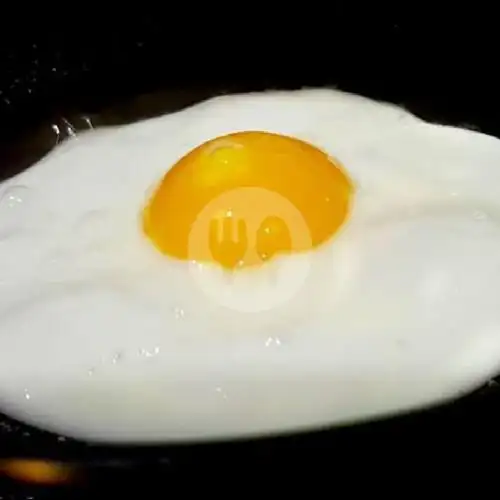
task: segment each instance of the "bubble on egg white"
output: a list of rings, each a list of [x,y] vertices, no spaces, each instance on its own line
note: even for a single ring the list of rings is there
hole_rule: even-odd
[[[21,219],[23,206],[28,199],[29,191],[26,186],[18,185],[7,187],[0,195],[0,218],[1,224],[0,235],[0,239],[5,239],[23,229],[23,223]]]
[[[184,318],[185,316],[185,311],[181,307],[175,306],[174,307],[174,317],[178,320],[180,320]]]
[[[331,90],[308,90],[219,97],[174,114],[123,127],[92,130],[61,144],[53,153],[0,188],[0,221],[2,274],[0,284],[0,398],[4,412],[32,424],[70,436],[109,442],[155,442],[255,435],[352,422],[419,408],[453,398],[491,379],[500,370],[500,170],[500,140],[467,130],[428,124],[399,108]],[[223,273],[172,259],[158,253],[140,231],[138,220],[146,195],[180,156],[204,141],[237,130],[266,130],[310,140],[340,160],[357,185],[352,214],[341,232],[328,243],[305,255],[293,255],[227,282]]]
[[[25,186],[21,186],[12,186],[6,189],[2,194],[0,201],[0,207],[3,209],[14,209],[24,202],[28,193],[28,188]]]

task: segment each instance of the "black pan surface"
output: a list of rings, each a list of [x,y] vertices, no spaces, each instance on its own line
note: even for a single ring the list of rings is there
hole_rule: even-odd
[[[92,126],[129,122],[182,107],[216,94],[275,88],[293,89],[308,86],[330,86],[397,103],[430,120],[474,128],[500,137],[500,79],[491,63],[495,48],[494,32],[485,27],[487,11],[477,24],[467,15],[439,21],[427,12],[425,24],[412,13],[375,10],[360,16],[359,6],[353,5],[328,16],[300,16],[293,22],[266,11],[265,23],[261,17],[245,29],[242,15],[230,11],[233,21],[212,23],[201,15],[179,26],[160,12],[101,15],[78,14],[78,21],[71,16],[42,25],[27,25],[25,18],[12,19],[13,32],[0,47],[0,177],[4,179],[22,170],[48,151],[63,135]],[[446,467],[483,465],[486,448],[494,449],[500,442],[500,385],[493,380],[475,393],[434,408],[354,426],[248,441],[181,446],[111,447],[79,442],[44,432],[0,416],[0,459],[33,458],[70,464],[73,472],[60,486],[41,485],[0,476],[0,498],[95,498],[99,495],[116,497],[129,492],[155,498],[171,494],[174,480],[190,476],[184,487],[216,487],[218,491],[230,491],[235,480],[239,489],[277,479],[283,485],[314,477],[314,481],[347,482],[352,487],[376,477],[384,483],[388,476],[401,475],[414,482],[428,479],[430,470],[456,478],[456,469],[446,473]]]

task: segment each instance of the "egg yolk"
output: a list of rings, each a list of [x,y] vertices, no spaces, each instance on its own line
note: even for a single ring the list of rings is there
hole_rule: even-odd
[[[73,479],[75,470],[71,466],[66,464],[42,460],[30,459],[11,459],[0,462],[0,472],[5,474],[13,479],[33,483],[37,483],[41,485],[54,485],[66,483]]]
[[[213,139],[200,145],[186,154],[165,174],[143,212],[144,232],[162,253],[177,259],[217,264],[232,270],[261,264],[277,255],[294,253],[314,249],[332,237],[347,219],[353,189],[350,181],[340,164],[316,147],[296,138],[258,131],[235,133]]]

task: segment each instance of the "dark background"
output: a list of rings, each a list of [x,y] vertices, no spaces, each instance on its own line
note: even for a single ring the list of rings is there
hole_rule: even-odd
[[[369,8],[361,3],[335,2],[326,7],[290,4],[274,11],[269,5],[236,4],[208,13],[189,5],[186,12],[138,6],[132,11],[101,12],[81,7],[77,14],[45,8],[43,14],[4,16],[0,47],[0,175],[5,178],[23,168],[55,143],[50,124],[70,121],[75,128],[85,127],[83,116],[91,117],[94,124],[121,123],[169,110],[221,92],[328,85],[401,104],[427,119],[476,128],[500,136],[500,78],[497,72],[498,46],[494,12],[470,5],[439,11],[418,6],[404,10],[393,6]],[[268,491],[264,483],[278,482],[281,487],[303,481],[314,484],[378,487],[388,488],[397,476],[407,487],[444,477],[454,484],[466,474],[480,470],[482,484],[492,478],[488,467],[495,468],[495,453],[499,443],[500,391],[492,382],[478,392],[450,404],[401,417],[348,428],[249,442],[184,447],[108,448],[66,440],[28,428],[7,419],[0,423],[0,458],[31,457],[67,461],[78,466],[78,478],[57,489],[14,483],[0,477],[0,499],[5,489],[4,498],[95,498],[100,494],[113,497],[132,492],[145,496],[151,492],[163,497],[173,492],[173,484],[182,481],[181,488],[196,487],[239,495],[252,485]]]

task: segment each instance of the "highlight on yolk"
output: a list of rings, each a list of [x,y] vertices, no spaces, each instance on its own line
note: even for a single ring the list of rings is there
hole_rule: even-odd
[[[353,190],[351,182],[339,163],[314,146],[295,138],[261,131],[248,131],[235,133],[213,139],[202,144],[186,154],[165,175],[143,211],[144,232],[162,253],[177,259],[217,264],[232,270],[261,264],[276,255],[306,251],[317,247],[331,238],[347,219]]]

